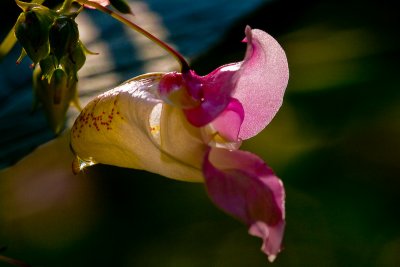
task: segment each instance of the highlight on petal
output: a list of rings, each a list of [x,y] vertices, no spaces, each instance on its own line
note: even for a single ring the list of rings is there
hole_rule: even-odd
[[[262,130],[273,118],[279,109],[282,103],[285,90],[288,82],[289,74],[287,59],[284,51],[277,41],[268,34],[263,31],[255,29],[253,31],[248,25],[245,31],[246,35],[247,47],[246,55],[238,74],[238,80],[233,96],[239,100],[244,107],[245,117],[239,135],[240,138],[247,139],[254,136]]]
[[[146,170],[176,179],[190,181],[202,181],[201,166],[206,147],[201,140],[200,131],[188,123],[180,109],[163,104],[158,94],[158,84],[164,73],[151,73],[134,78],[92,100],[84,109],[76,120],[71,131],[71,148],[79,159],[75,161],[76,170],[81,169],[81,162],[90,164],[100,163],[123,167]]]
[[[277,254],[280,252],[285,222],[284,217],[285,212],[284,207],[284,189],[281,181],[265,163],[257,156],[248,152],[237,150],[228,150],[214,147],[209,149],[203,164],[203,173],[205,177],[205,183],[208,194],[214,203],[220,208],[244,223],[249,227],[249,234],[259,237],[263,239],[262,251],[268,255],[270,261],[273,261]]]

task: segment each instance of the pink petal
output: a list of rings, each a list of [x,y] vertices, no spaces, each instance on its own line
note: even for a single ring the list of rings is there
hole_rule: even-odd
[[[229,141],[237,141],[240,128],[244,118],[244,113],[243,108],[241,104],[238,100],[232,98],[231,101],[225,109],[211,124],[214,129],[224,138]]]
[[[252,30],[248,25],[245,31],[248,44],[245,59],[239,71],[239,79],[233,97],[237,98],[242,104],[245,112],[245,117],[239,135],[240,138],[247,139],[259,133],[273,118],[282,104],[283,96],[288,82],[289,74],[288,65],[285,53],[281,47],[275,39],[266,33],[260,30]]]
[[[208,193],[213,202],[220,208],[229,214],[235,217],[244,223],[249,227],[249,233],[263,239],[262,251],[269,256],[270,261],[274,260],[281,247],[285,222],[284,219],[284,189],[281,181],[275,175],[271,169],[257,156],[248,152],[237,150],[229,150],[218,148],[210,148],[206,155],[203,165],[203,173],[205,177],[205,182]]]
[[[95,2],[101,5],[102,6],[106,7],[106,6],[110,5],[110,4],[109,0],[90,0],[91,2]],[[83,5],[86,7],[91,9],[95,9],[92,7],[87,5]]]
[[[184,109],[185,114],[190,123],[197,127],[203,126],[215,119],[226,107],[230,103],[232,93],[235,88],[237,78],[234,77],[240,66],[240,64],[236,63],[222,66],[205,76],[198,76],[192,71],[183,74],[189,94],[194,98],[200,101],[200,103],[196,108]]]
[[[170,72],[163,75],[162,79],[160,81],[158,89],[160,96],[164,102],[169,104],[183,109],[187,109],[191,108],[196,107],[201,103],[201,100],[191,96],[181,73],[175,72]]]

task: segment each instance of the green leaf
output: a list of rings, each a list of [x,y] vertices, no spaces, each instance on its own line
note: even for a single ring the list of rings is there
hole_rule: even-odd
[[[16,38],[14,34],[14,26],[7,35],[3,41],[0,45],[0,62],[4,56],[8,54],[15,44],[17,39]]]

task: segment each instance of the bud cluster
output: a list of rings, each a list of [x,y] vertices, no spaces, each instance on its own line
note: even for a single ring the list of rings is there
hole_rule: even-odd
[[[125,0],[62,0],[56,1],[34,0],[14,0],[22,10],[14,26],[14,34],[10,33],[0,45],[0,61],[2,55],[9,52],[17,40],[23,48],[17,64],[27,55],[32,61],[33,73],[33,86],[35,99],[34,108],[38,104],[42,105],[51,127],[57,135],[63,130],[66,113],[71,103],[80,109],[77,94],[78,71],[84,64],[86,60],[86,54],[95,54],[87,49],[80,40],[78,26],[75,20],[79,13],[85,8],[96,9],[111,16],[120,22],[139,32],[165,49],[170,53],[187,69],[188,65],[180,54],[145,30],[113,11],[106,7],[111,6],[120,13],[134,15]],[[53,9],[42,4],[46,2],[52,5],[62,2]]]
[[[80,11],[68,13],[61,9],[56,11],[42,5],[17,1],[23,11],[20,15],[15,25],[15,36],[23,48],[19,61],[26,55],[32,60],[35,70],[33,74],[33,86],[37,104],[41,104],[43,107],[51,127],[56,134],[60,133],[63,128],[66,113],[71,102],[77,103],[77,85],[78,77],[77,72],[85,63],[87,50],[79,39],[79,32],[77,24],[74,20]]]

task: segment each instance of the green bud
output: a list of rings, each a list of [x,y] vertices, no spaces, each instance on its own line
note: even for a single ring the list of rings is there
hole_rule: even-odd
[[[27,11],[21,13],[16,23],[15,28],[15,33],[16,37],[28,55],[34,63],[38,62],[49,54],[49,29],[52,22],[53,16],[52,11],[45,7],[41,6],[37,6],[27,10]]]
[[[34,69],[33,85],[38,101],[43,105],[44,111],[50,125],[55,134],[59,134],[64,127],[66,114],[67,111],[71,102],[75,101],[76,95],[76,82],[75,78],[71,78],[63,69],[58,68],[54,70],[49,83],[47,79],[42,79],[43,74],[39,65]]]
[[[111,0],[109,1],[112,6],[120,12],[126,14],[133,14],[129,6],[126,2],[125,0]]]
[[[63,56],[70,54],[75,47],[76,47],[79,40],[79,34],[78,27],[74,19],[68,16],[59,16],[53,23],[50,29],[49,35],[50,47],[51,51],[56,57],[60,61]]]

